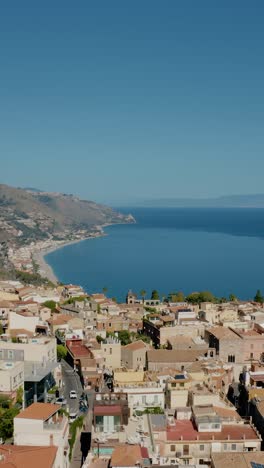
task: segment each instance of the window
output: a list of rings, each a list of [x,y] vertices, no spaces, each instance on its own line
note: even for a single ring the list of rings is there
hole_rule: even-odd
[[[8,350],[8,359],[13,359],[13,350]]]
[[[236,444],[231,444],[231,451],[236,451]]]
[[[254,349],[254,344],[251,344],[250,347],[252,349]]]
[[[220,424],[216,423],[213,423],[212,425],[212,429],[219,429],[220,428]]]
[[[184,387],[185,384],[184,383],[180,383],[180,387]]]
[[[204,445],[200,445],[199,447],[200,451],[204,451],[205,450],[205,446]]]
[[[189,445],[183,445],[183,455],[189,455]]]
[[[111,325],[113,324],[109,323],[109,327],[113,326]]]
[[[177,387],[176,386],[176,383],[172,383],[171,386],[173,388]]]
[[[228,355],[228,362],[233,363],[235,363],[235,355]]]
[[[224,445],[224,451],[227,451],[228,449],[226,442]]]
[[[175,445],[171,445],[170,447],[170,451],[173,452],[177,451],[176,450],[176,446]]]

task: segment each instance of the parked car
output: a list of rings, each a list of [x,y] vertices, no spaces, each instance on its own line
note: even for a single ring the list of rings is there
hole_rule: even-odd
[[[77,418],[77,413],[75,412],[73,412],[69,414],[69,421],[70,423],[74,422]]]
[[[63,397],[65,396],[60,396],[60,397],[56,399],[55,403],[57,404],[61,404],[59,405],[63,406],[67,404],[67,400]]]
[[[69,394],[70,399],[77,399],[77,392],[75,390],[71,390]]]

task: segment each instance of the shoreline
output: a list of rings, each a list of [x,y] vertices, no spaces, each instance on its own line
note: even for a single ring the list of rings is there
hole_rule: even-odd
[[[93,239],[98,237],[102,237],[104,234],[103,232],[101,235],[93,236],[89,236],[81,239],[77,239],[65,242],[59,245],[55,245],[45,249],[41,249],[33,252],[32,256],[37,265],[38,265],[39,269],[38,273],[43,277],[48,278],[52,283],[58,284],[60,281],[55,274],[53,269],[50,265],[45,258],[48,254],[61,249],[67,246],[71,245],[76,244],[89,239]]]
[[[32,253],[32,257],[36,263],[38,265],[39,269],[38,273],[43,277],[47,278],[53,283],[57,284],[60,282],[59,278],[55,275],[54,270],[46,260],[45,257],[49,254],[60,249],[70,245],[76,244],[82,242],[86,240],[99,238],[107,235],[104,230],[104,228],[121,224],[131,224],[129,223],[122,222],[118,223],[107,223],[103,225],[97,227],[98,230],[96,234],[91,234],[86,237],[80,239],[76,239],[64,242],[60,244],[52,246],[47,248],[36,250]]]

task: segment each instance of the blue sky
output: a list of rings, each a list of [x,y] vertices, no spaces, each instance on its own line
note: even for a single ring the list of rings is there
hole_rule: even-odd
[[[155,198],[182,197],[208,197],[226,194],[263,192],[264,148],[264,58],[263,1],[224,0],[220,2],[189,0],[181,2],[173,0],[105,0],[93,2],[61,0],[40,2],[24,0],[1,3],[0,18],[0,119],[1,123],[0,152],[0,182],[17,186],[31,186],[53,191],[76,193],[82,197],[115,204]]]

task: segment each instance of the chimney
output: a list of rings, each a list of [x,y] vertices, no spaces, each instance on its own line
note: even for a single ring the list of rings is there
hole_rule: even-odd
[[[229,433],[227,439],[230,440],[230,436]]]
[[[53,446],[54,445],[53,440],[53,434],[50,434],[50,446]]]

